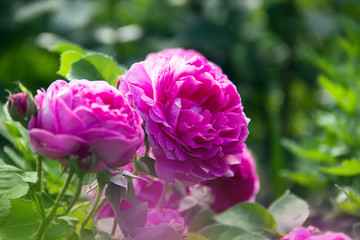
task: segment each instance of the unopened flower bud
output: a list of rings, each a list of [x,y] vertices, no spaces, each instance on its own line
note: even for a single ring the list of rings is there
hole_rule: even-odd
[[[10,114],[13,118],[25,118],[26,114],[27,106],[27,97],[25,93],[21,92],[21,93],[14,94],[9,97],[8,104],[8,110]]]
[[[9,96],[8,103],[7,102],[8,111],[11,117],[15,120],[25,124],[30,119],[31,115],[35,114],[37,109],[36,104],[31,94],[29,93],[22,92],[14,94],[13,94]]]

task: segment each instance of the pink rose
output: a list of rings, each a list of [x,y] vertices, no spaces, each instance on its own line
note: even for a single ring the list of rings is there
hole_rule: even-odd
[[[146,224],[145,226],[155,226],[163,223],[167,224],[172,228],[178,232],[178,233],[183,234],[185,230],[185,222],[184,218],[179,215],[174,209],[162,208],[164,209],[153,209],[148,212]]]
[[[254,201],[256,195],[259,190],[260,186],[259,178],[256,169],[256,165],[252,155],[250,151],[246,147],[242,153],[234,156],[236,162],[236,158],[242,163],[230,166],[230,168],[233,172],[233,176],[222,176],[222,177],[204,182],[203,184],[209,186],[211,189],[215,200],[211,207],[215,212],[221,212],[241,202],[248,201]]]
[[[230,165],[235,164],[228,162],[228,156],[234,154],[240,154],[245,146],[244,142],[248,135],[247,127],[249,120],[244,114],[241,100],[236,88],[218,66],[209,62],[200,54],[192,50],[175,49],[163,51],[156,55],[150,55],[145,61],[134,64],[126,74],[120,77],[119,89],[129,98],[129,102],[133,102],[145,122],[145,128],[156,160],[155,167],[158,176],[168,182],[173,182],[178,179],[190,185],[205,179],[212,179],[231,173]]]
[[[287,236],[286,236],[280,239],[282,240],[350,240],[352,239],[343,233],[330,232],[320,233],[320,231],[315,227],[311,226],[307,228],[301,227],[296,228],[290,232]]]
[[[69,156],[76,157],[79,165],[84,169],[94,172],[99,172],[109,169],[123,166],[132,161],[137,149],[142,143],[144,135],[142,128],[142,121],[136,112],[131,108],[127,101],[116,88],[103,81],[74,80],[68,83],[61,80],[57,80],[51,84],[47,90],[38,90],[35,100],[39,109],[38,115],[32,117],[29,123],[29,128],[30,142],[33,149],[41,155],[49,158],[59,160],[63,165],[68,165]]]

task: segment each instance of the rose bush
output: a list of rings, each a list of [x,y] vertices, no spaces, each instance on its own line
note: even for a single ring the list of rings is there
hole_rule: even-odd
[[[132,65],[128,72],[119,78],[119,88],[135,106],[145,121],[145,127],[155,158],[155,168],[158,176],[168,182],[173,182],[178,179],[190,185],[205,179],[212,179],[226,175],[233,175],[230,166],[240,162],[233,162],[230,156],[234,154],[240,154],[245,146],[244,142],[248,135],[247,127],[249,120],[244,114],[240,96],[237,92],[236,88],[218,66],[210,62],[200,54],[192,50],[172,49],[149,55],[145,61]]]
[[[233,176],[223,176],[219,178],[213,180],[205,181],[203,184],[210,187],[214,197],[214,202],[210,207],[216,212],[221,212],[241,202],[248,201],[254,201],[257,193],[259,191],[260,185],[259,177],[256,171],[256,164],[254,159],[249,149],[245,147],[243,153],[233,156],[241,161],[242,163],[230,166],[230,168],[234,174]]]
[[[35,100],[39,109],[38,113],[30,119],[29,126],[29,130],[30,142],[33,149],[41,155],[49,158],[58,160],[65,165],[69,165],[69,157],[76,157],[79,165],[84,169],[94,172],[98,172],[106,170],[110,168],[120,167],[132,161],[137,149],[142,143],[144,135],[142,128],[142,120],[116,88],[103,81],[74,80],[68,83],[61,80],[57,80],[51,84],[47,90],[38,90]]]

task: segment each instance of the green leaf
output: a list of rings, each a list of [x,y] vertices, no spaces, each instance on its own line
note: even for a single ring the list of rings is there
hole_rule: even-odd
[[[305,158],[310,159],[321,162],[336,163],[336,158],[326,153],[320,151],[316,149],[307,149],[302,147],[290,140],[286,139],[282,141],[283,146],[285,147],[295,154],[301,157]]]
[[[280,175],[291,180],[301,185],[305,186],[309,188],[315,189],[323,187],[325,184],[325,182],[321,180],[320,179],[318,175],[312,173],[306,172],[307,173],[298,172],[294,172],[286,170],[283,170]]]
[[[0,175],[0,192],[2,193],[6,193],[8,199],[12,199],[19,198],[23,196],[28,192],[29,186],[23,179],[19,174],[12,172],[2,172]]]
[[[225,225],[219,224],[215,224],[217,225],[212,225],[205,228],[198,232],[201,235],[211,240],[220,240],[224,239],[233,240],[270,240],[267,237],[253,233],[249,233],[242,229]]]
[[[79,240],[95,240],[95,237],[93,232],[87,229],[83,229],[80,236]]]
[[[79,222],[83,222],[87,216],[87,213],[83,210],[77,210],[71,213],[67,216],[74,217],[79,220],[77,221]],[[94,231],[95,229],[94,225],[92,221],[90,221],[86,224],[85,228]],[[80,224],[77,224],[76,227],[76,231],[79,235],[80,233],[80,228],[81,228]],[[91,206],[87,206],[88,209]],[[73,208],[76,208],[76,204],[75,207]]]
[[[347,89],[341,85],[333,83],[324,75],[320,75],[318,79],[319,82],[321,86],[327,90],[336,101],[339,106],[347,113],[349,114],[353,114],[355,110],[357,101],[356,94],[352,89]]]
[[[115,61],[110,57],[104,54],[98,53],[91,53],[72,63],[71,64],[71,68],[69,72],[68,72],[66,76],[69,80],[78,79],[99,80],[103,80],[107,81],[111,85],[116,86],[118,80],[118,76],[119,76],[123,73]]]
[[[22,170],[14,166],[5,164],[0,164],[0,175],[3,172],[13,172],[17,173],[16,172],[20,173],[24,172]]]
[[[64,239],[67,239],[75,230],[75,226],[70,224],[66,221],[62,219],[57,219],[52,222],[52,223],[48,228],[45,233],[44,238],[44,240],[55,240],[59,239],[63,237],[68,237]]]
[[[258,233],[262,234],[265,232],[275,233],[276,229],[276,223],[272,215],[263,207],[255,203],[244,202],[246,203],[241,203],[232,207],[224,212],[214,217],[216,221],[222,224],[239,228],[251,233]]]
[[[110,236],[111,235],[105,232],[100,231],[98,232],[97,233],[95,237],[96,240],[112,240],[114,239]]]
[[[57,72],[57,74],[61,75],[64,77],[66,77],[71,68],[71,64],[84,56],[83,54],[76,51],[71,50],[69,51],[63,52],[60,57],[60,68]]]
[[[277,231],[284,233],[288,233],[289,232],[296,227],[301,226],[309,216],[309,207],[307,203],[303,200],[292,194],[288,191],[278,199],[269,207],[269,211],[273,216],[276,221],[277,225]]]
[[[209,240],[209,239],[203,236],[193,233],[189,232],[190,233],[185,234],[186,238],[186,240]]]
[[[320,168],[323,172],[328,173],[333,175],[344,176],[355,176],[360,174],[360,161],[353,159],[349,160],[344,160],[341,165],[342,166],[327,168],[324,167]]]
[[[4,149],[3,149],[6,154],[11,160],[13,164],[21,168],[22,169],[24,169],[24,161],[14,149],[8,146],[4,146]]]
[[[1,194],[0,197],[0,226],[1,226],[3,222],[7,219],[10,213],[11,203],[10,205],[10,200],[6,198],[6,194]]]
[[[36,183],[38,179],[37,172],[31,171],[26,171],[24,176],[22,176],[23,181],[25,182],[32,183]]]
[[[10,214],[3,224],[0,227],[0,239],[22,240],[26,239],[30,239],[37,229],[40,221],[39,222],[40,217],[37,211],[34,210],[31,202],[26,200],[15,199],[11,201],[11,209]]]
[[[141,157],[139,160],[134,162],[137,169],[144,173],[152,176],[157,177],[157,175],[155,169],[155,161],[153,158],[147,157]]]
[[[216,223],[213,218],[213,217],[215,214],[214,212],[208,209],[205,209],[195,216],[191,222],[190,226],[189,231],[194,232],[196,232],[205,227]]]
[[[351,191],[348,192],[348,191],[338,185],[335,185],[338,189],[344,193],[352,202],[358,205],[359,208],[360,206],[360,196],[359,196],[355,193]]]
[[[74,51],[83,54],[85,54],[85,50],[79,45],[74,43],[68,42],[59,42],[53,46],[51,50],[54,52],[61,53],[63,53],[67,51]]]

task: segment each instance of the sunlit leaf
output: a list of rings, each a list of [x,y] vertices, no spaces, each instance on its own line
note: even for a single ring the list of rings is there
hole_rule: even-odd
[[[69,51],[63,52],[60,57],[60,67],[57,73],[58,74],[64,76],[62,77],[66,77],[71,68],[71,64],[76,61],[83,57],[83,54],[76,51],[70,50]]]
[[[276,221],[277,225],[277,231],[284,233],[288,233],[293,229],[302,225],[309,216],[309,207],[307,203],[303,200],[292,194],[287,191],[287,192],[278,199],[269,207],[269,211],[273,216]]]
[[[320,75],[319,77],[319,81],[320,85],[328,91],[342,109],[349,114],[353,114],[355,110],[357,100],[356,95],[356,93],[351,89],[347,89],[341,85],[332,82],[324,75]]]
[[[341,166],[334,167],[328,168],[322,167],[321,170],[326,173],[333,174],[331,175],[346,176],[355,176],[360,174],[360,161],[352,159],[353,160],[344,160],[341,164]]]
[[[220,224],[215,224],[217,225],[213,225],[206,227],[198,232],[200,235],[204,236],[210,240],[230,239],[243,240],[271,240],[265,236],[253,233],[246,232],[245,230],[238,228]]]
[[[19,174],[12,172],[2,172],[0,175],[0,192],[3,193],[7,194],[7,198],[10,199],[20,198],[26,194],[29,188],[29,186],[23,179]]]
[[[51,50],[58,53],[63,53],[67,51],[73,51],[77,52],[81,54],[85,54],[85,50],[79,45],[71,42],[59,42],[53,46]]]
[[[111,85],[116,86],[118,80],[118,76],[119,76],[123,73],[115,61],[110,57],[104,54],[98,53],[92,53],[87,55],[72,63],[71,62],[71,67],[69,71],[66,76],[68,80],[78,79],[99,80],[103,80],[107,81]]]
[[[251,203],[245,202],[246,203],[241,203],[232,207],[224,212],[220,214],[215,216],[214,218],[217,222],[221,224],[239,228],[251,233],[261,233],[268,232],[272,233],[276,231],[276,224],[275,220],[271,214],[263,207],[255,203]]]
[[[336,158],[326,153],[322,152],[315,148],[313,149],[307,149],[287,139],[286,139],[282,141],[282,143],[284,146],[295,154],[301,157],[310,159],[315,160],[321,162],[325,162],[334,163],[336,162]]]

